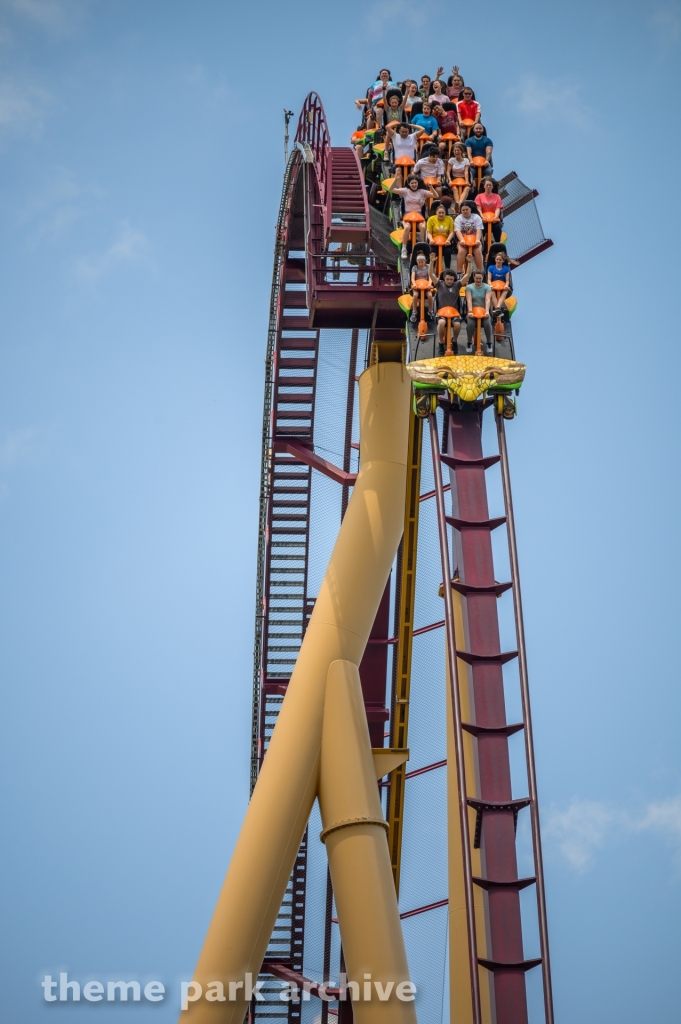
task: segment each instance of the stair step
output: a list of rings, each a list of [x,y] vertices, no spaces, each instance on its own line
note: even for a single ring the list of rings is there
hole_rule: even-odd
[[[280,370],[313,370],[316,365],[316,359],[287,358],[283,357],[279,361]],[[285,377],[277,377],[280,383],[284,380],[289,380]]]
[[[314,351],[317,346],[317,338],[281,338],[279,342],[279,347],[280,351],[302,350],[309,350]]]
[[[277,390],[277,403],[304,404],[310,404],[314,401],[314,396],[312,393],[308,394],[296,393],[294,392],[288,393]]]
[[[277,377],[276,382],[277,390],[283,386],[292,387],[304,387],[308,386],[313,387],[315,383],[315,379],[313,376],[305,377]]]
[[[280,326],[282,330],[309,330],[309,317],[283,316],[280,322]]]

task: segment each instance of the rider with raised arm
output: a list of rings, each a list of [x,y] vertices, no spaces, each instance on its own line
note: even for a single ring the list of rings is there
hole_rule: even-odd
[[[442,82],[438,78],[432,82],[431,93],[428,99],[432,106],[436,104],[440,104],[447,102],[448,98]]]
[[[460,289],[468,285],[473,268],[473,258],[468,256],[465,274],[461,275],[452,268],[446,268],[439,279],[434,271],[434,262],[431,256],[431,281],[437,286],[436,299],[436,311],[448,307],[461,310]],[[438,317],[437,329],[441,355],[445,348],[447,322],[445,317]],[[454,352],[456,353],[456,347],[462,323],[461,319],[455,317],[452,321],[452,336]]]
[[[384,123],[387,129],[388,124],[400,123],[403,119],[404,100],[399,89],[391,89],[387,94],[387,103],[384,109]]]
[[[493,162],[492,158],[493,150],[493,141],[485,134],[485,130],[482,124],[478,122],[473,127],[472,132],[466,140],[466,146],[470,161],[475,157],[484,157],[486,161],[485,173],[489,174],[493,167]]]
[[[452,75],[448,78],[447,85],[447,94],[450,99],[456,102],[463,98],[463,92],[465,85],[463,77],[460,75],[458,66],[452,67]],[[473,99],[475,99],[475,94],[473,93]]]
[[[422,113],[416,114],[412,116],[411,123],[423,127],[430,141],[436,142],[439,132],[439,126],[437,120],[432,114],[432,109],[430,103],[424,102],[422,108]]]
[[[481,242],[483,223],[479,214],[472,212],[472,204],[468,200],[460,205],[460,213],[455,220],[455,231],[458,242],[457,270],[462,271],[469,246],[464,237],[475,236],[475,241],[472,246],[476,265],[481,272],[483,266]]]

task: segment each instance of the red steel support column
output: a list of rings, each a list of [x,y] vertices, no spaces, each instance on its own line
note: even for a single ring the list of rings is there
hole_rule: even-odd
[[[519,893],[517,889],[491,886],[488,893],[490,958],[497,963],[519,965],[514,969],[494,968],[494,985],[497,1024],[527,1024],[527,1009]],[[482,815],[481,844],[487,878],[496,882],[511,882],[518,879],[513,810],[485,810]],[[480,792],[479,801],[506,802],[512,800],[511,779],[507,737],[502,733],[480,733],[477,738]],[[490,526],[479,526],[454,530],[454,548],[457,553],[459,579],[469,586],[492,587],[495,583]],[[506,724],[502,665],[496,661],[477,661],[472,665],[473,701],[476,725],[497,729]],[[468,650],[477,655],[497,655],[501,654],[496,594],[491,592],[468,593],[465,599]],[[457,465],[450,472],[453,516],[470,523],[489,520],[484,464],[468,466]],[[464,460],[482,460],[482,414],[477,411],[467,411],[451,406],[448,419],[446,456]]]

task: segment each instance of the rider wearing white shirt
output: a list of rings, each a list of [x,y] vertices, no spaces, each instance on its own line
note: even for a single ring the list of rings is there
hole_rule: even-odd
[[[388,138],[393,150],[393,163],[400,157],[408,157],[416,162],[416,141],[425,129],[418,127],[414,133],[410,134],[411,126],[405,123],[387,125],[386,129]],[[396,168],[396,177],[400,178],[399,185],[404,180],[401,166]]]
[[[456,218],[454,223],[456,236],[458,240],[457,268],[461,273],[469,248],[463,236],[475,236],[475,243],[471,246],[477,269],[481,271],[483,265],[481,243],[483,228],[483,222],[479,214],[473,213],[469,202],[461,203],[461,212]]]

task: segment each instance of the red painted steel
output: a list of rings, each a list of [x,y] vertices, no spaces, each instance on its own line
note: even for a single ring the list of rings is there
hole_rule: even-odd
[[[438,435],[436,415],[429,416],[431,450],[435,483],[439,541],[443,579],[443,595],[445,604],[446,652],[454,736],[458,791],[458,804],[462,850],[466,922],[467,927],[473,1024],[481,1024],[481,1005],[477,953],[476,923],[472,882],[471,849],[469,833],[466,774],[461,726],[461,710],[456,657],[457,644],[451,587],[447,586],[451,573]]]
[[[480,799],[468,802],[482,808],[480,836],[487,876],[495,881],[512,882],[518,879],[515,838],[515,819],[507,738],[501,730],[506,724],[503,677],[490,526],[460,527],[454,532],[456,556],[461,582],[479,590],[469,590],[464,601],[468,649],[485,657],[472,659],[471,670],[476,724],[488,728],[477,735]],[[520,905],[517,887],[495,886],[488,891],[490,960],[483,965],[493,970],[497,1024],[527,1024],[527,1005]],[[443,461],[449,465],[453,509],[457,519],[480,522],[489,520],[485,468],[493,462],[482,455],[482,414],[477,411],[465,411],[453,406],[448,410],[447,449]]]

